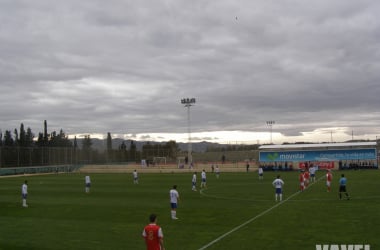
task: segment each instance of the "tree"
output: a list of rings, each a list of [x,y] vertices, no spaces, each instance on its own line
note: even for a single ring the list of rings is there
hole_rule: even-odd
[[[137,148],[133,140],[131,140],[130,145],[130,160],[135,161],[136,161],[136,158]]]
[[[82,150],[84,155],[84,159],[88,162],[91,162],[91,156],[92,146],[92,142],[90,136],[91,135],[86,135],[83,140],[82,143]]]
[[[83,140],[82,143],[82,149],[85,150],[91,150],[92,145],[92,141],[91,140],[90,135],[85,135]]]
[[[20,132],[18,142],[19,140],[19,146],[21,147],[25,147],[26,145],[26,134],[23,123],[21,123],[20,128]]]
[[[43,141],[43,145],[46,146],[48,145],[48,139],[47,126],[47,122],[48,121],[44,120],[44,128]]]
[[[107,134],[107,160],[111,160],[112,162],[112,139],[111,134],[109,131]]]
[[[126,161],[128,158],[127,146],[124,140],[120,145],[119,148],[119,160],[122,161]]]
[[[77,139],[75,135],[74,140],[74,149],[77,149],[78,147]]]
[[[61,128],[59,135],[54,131],[51,133],[50,138],[48,145],[50,146],[57,147],[71,147],[72,145],[71,141],[68,138],[65,134]]]
[[[31,128],[29,127],[28,126],[27,131],[25,137],[25,146],[29,147],[33,145],[34,134],[32,132]]]
[[[5,131],[4,140],[4,146],[6,146],[10,147],[14,145],[14,141],[12,137],[11,131],[7,130]]]
[[[127,147],[124,140],[121,144],[119,149],[122,151],[126,151],[127,149]]]
[[[148,160],[153,160],[154,155],[155,157],[154,150],[155,152],[153,145],[152,146],[150,142],[145,143],[142,147],[142,158],[147,160],[150,161]],[[157,154],[156,156],[158,156]]]
[[[78,153],[77,155],[78,144],[76,136],[75,135],[73,145],[74,149],[73,154],[74,152],[73,158],[75,161],[76,164],[78,161]]]
[[[112,138],[110,132],[108,132],[107,135],[107,151],[110,151],[108,152],[112,151]]]
[[[177,155],[177,154],[180,150],[178,145],[177,145],[176,141],[172,140],[171,140],[167,142],[166,141],[165,148],[167,151],[167,156],[173,159],[176,159]]]

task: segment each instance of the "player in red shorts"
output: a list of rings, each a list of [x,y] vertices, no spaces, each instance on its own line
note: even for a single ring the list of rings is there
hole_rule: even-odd
[[[309,183],[310,175],[308,170],[307,169],[304,173],[304,176],[305,188],[308,187]]]
[[[304,170],[301,170],[300,174],[299,174],[300,190],[301,192],[304,191],[305,187],[305,183]]]
[[[326,175],[326,181],[327,191],[330,192],[331,190],[332,174],[330,169],[328,169]]]
[[[151,214],[149,218],[150,222],[146,227],[145,225],[142,235],[145,239],[147,250],[165,250],[163,243],[163,234],[162,230],[160,226],[156,224],[157,220],[157,216],[155,214]]]

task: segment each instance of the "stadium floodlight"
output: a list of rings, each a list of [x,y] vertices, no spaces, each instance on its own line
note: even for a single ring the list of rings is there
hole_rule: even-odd
[[[194,105],[196,101],[195,98],[185,98],[181,99],[181,104],[183,104],[185,108],[186,106],[187,108],[187,112],[188,138],[188,163],[191,164],[192,164],[192,152],[191,135],[191,131],[190,126],[191,128],[190,117],[190,107]]]
[[[275,123],[275,121],[271,120],[272,121],[267,121],[266,123],[270,128],[270,143],[273,144],[272,141],[272,128]]]

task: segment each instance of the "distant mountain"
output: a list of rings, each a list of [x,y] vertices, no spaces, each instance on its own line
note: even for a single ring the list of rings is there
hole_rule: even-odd
[[[197,152],[205,152],[208,148],[212,147],[213,148],[217,148],[225,146],[224,144],[212,143],[204,141],[200,142],[193,142],[192,145],[192,151]],[[107,140],[105,139],[98,139],[92,138],[91,140],[92,144],[92,148],[101,152],[106,150],[107,148]],[[118,138],[114,138],[116,139],[112,139],[112,148],[114,149],[118,149],[123,142],[126,144],[128,150],[129,149],[131,141]],[[134,143],[139,151],[141,151],[143,145],[149,143],[152,145],[161,144],[165,144],[166,142],[144,141],[134,141]],[[177,144],[181,151],[187,151],[188,147],[188,143],[177,142]],[[78,147],[82,149],[82,143],[83,139],[77,139]]]

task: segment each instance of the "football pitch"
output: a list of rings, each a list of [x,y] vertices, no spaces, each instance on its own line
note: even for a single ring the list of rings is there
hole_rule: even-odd
[[[317,172],[317,181],[311,185],[303,192],[299,192],[298,172],[264,172],[264,180],[259,180],[256,172],[242,173],[221,173],[219,180],[213,173],[207,172],[207,189],[199,190],[200,178],[200,171],[198,171],[198,192],[191,191],[192,172],[174,174],[139,174],[139,184],[133,184],[132,174],[91,174],[92,187],[89,195],[84,192],[84,174],[64,174],[0,178],[0,249],[33,249],[37,250],[54,249],[70,250],[97,249],[129,249],[134,250],[145,249],[145,244],[141,235],[143,228],[148,222],[148,216],[152,213],[158,214],[158,223],[163,229],[166,250],[237,249],[316,249],[316,245],[339,244],[367,244],[373,249],[380,249],[380,171],[376,170],[333,171],[332,193],[326,191],[324,172]],[[170,220],[169,190],[176,183],[181,198],[177,212],[178,220]],[[285,182],[283,202],[275,202],[272,182],[279,173]],[[350,200],[338,200],[338,179],[343,172],[348,180],[347,190],[351,196]],[[28,179],[28,209],[21,206],[21,184]]]

